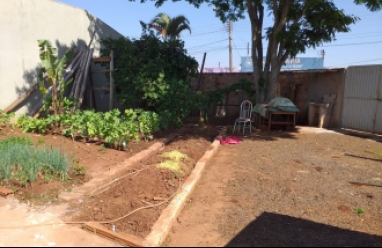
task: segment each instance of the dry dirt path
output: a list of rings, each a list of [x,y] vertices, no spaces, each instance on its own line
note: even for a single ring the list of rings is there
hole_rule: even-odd
[[[75,247],[98,247],[107,246],[111,247],[120,245],[114,241],[108,240],[83,230],[77,225],[59,225],[63,221],[58,217],[67,211],[67,204],[63,204],[58,206],[42,206],[36,207],[21,203],[11,195],[6,198],[0,196],[0,247]],[[35,226],[42,223],[57,223],[56,225],[42,226]],[[19,226],[33,226],[26,229]],[[4,228],[16,226],[18,228]]]
[[[209,164],[198,186],[180,215],[164,244],[166,246],[319,246],[382,246],[382,188],[349,183],[359,182],[382,186],[382,143],[363,138],[331,133],[315,133],[314,128],[312,133],[290,133],[274,131],[270,133],[264,132],[257,136],[245,137],[243,144],[221,146],[215,156]]]

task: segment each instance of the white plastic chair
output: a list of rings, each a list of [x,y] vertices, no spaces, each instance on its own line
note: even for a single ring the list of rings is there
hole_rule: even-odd
[[[249,121],[249,126],[250,132],[251,134],[252,127],[251,123],[252,109],[252,102],[248,100],[246,100],[242,102],[240,109],[240,116],[235,121],[233,132],[234,134],[237,123],[239,125],[238,129],[240,129],[240,126],[242,123],[243,127],[243,136],[246,128],[246,125]]]

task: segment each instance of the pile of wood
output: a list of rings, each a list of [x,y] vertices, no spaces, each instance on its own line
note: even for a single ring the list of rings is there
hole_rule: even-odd
[[[69,97],[76,99],[78,103],[78,107],[82,105],[83,100],[87,82],[89,73],[90,64],[92,57],[94,49],[90,47],[94,38],[94,34],[88,46],[84,45],[78,52],[74,57],[70,64],[66,68],[64,76],[64,84],[66,84],[70,79],[74,78],[72,89],[70,93]],[[38,82],[16,100],[3,111],[3,112],[7,113],[11,111],[38,89]],[[43,105],[43,101],[52,95],[52,86],[50,86],[47,91],[47,92],[43,98],[39,100],[37,104],[33,108],[28,114],[37,118],[39,115],[39,111]],[[57,84],[57,93],[61,90]],[[74,113],[75,107],[72,110]]]

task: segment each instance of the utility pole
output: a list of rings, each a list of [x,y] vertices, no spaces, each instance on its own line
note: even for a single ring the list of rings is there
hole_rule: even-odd
[[[247,44],[247,55],[249,55],[249,41]]]
[[[228,28],[229,38],[229,68],[230,72],[233,72],[233,64],[232,47],[232,20],[229,20]]]
[[[325,50],[323,50],[325,49],[321,50],[321,55],[324,60],[325,54]]]

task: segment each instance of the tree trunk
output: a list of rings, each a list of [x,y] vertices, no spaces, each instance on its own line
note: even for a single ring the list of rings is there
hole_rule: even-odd
[[[54,115],[55,116],[56,116],[58,111],[57,98],[57,79],[55,78],[53,79],[52,90],[52,104]]]
[[[279,62],[273,62],[272,64],[272,68],[271,70],[269,79],[267,83],[267,92],[266,97],[267,101],[268,101],[276,97],[275,93],[280,71],[281,70],[281,66],[277,63]]]

